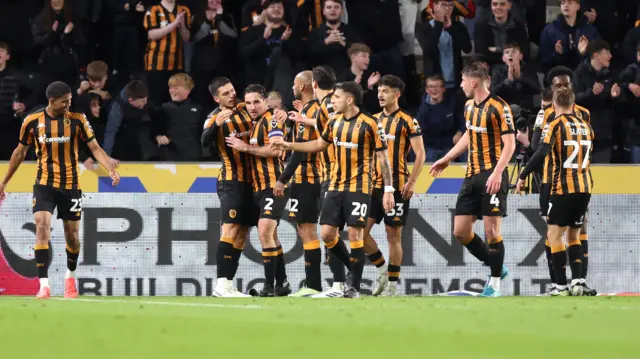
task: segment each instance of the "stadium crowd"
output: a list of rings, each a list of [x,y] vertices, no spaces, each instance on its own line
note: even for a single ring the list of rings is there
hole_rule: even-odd
[[[216,107],[208,88],[211,80],[220,75],[230,78],[239,93],[249,84],[262,83],[269,91],[269,106],[287,109],[294,109],[293,79],[298,72],[319,65],[331,65],[341,81],[357,81],[364,89],[362,108],[371,113],[380,112],[376,89],[382,75],[394,74],[408,84],[400,105],[415,116],[422,129],[427,162],[437,161],[452,148],[466,130],[463,118],[464,94],[459,90],[463,65],[478,60],[490,67],[492,92],[521,109],[518,141],[528,142],[548,69],[561,65],[574,70],[577,103],[589,109],[596,137],[594,163],[640,163],[640,23],[638,19],[639,0],[559,0],[296,0],[7,0],[0,2],[0,160],[8,160],[17,143],[22,117],[46,105],[44,88],[53,81],[63,81],[74,88],[73,108],[87,116],[100,143],[110,157],[123,161],[181,161],[218,160],[217,155],[199,144],[205,118]],[[559,14],[545,23],[549,6]],[[94,161],[86,150],[83,160],[89,168]]]

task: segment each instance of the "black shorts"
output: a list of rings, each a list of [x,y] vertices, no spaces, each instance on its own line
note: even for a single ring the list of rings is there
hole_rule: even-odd
[[[549,214],[547,220],[547,224],[563,227],[569,226],[573,228],[581,228],[584,222],[591,196],[591,194],[585,193],[580,193],[576,194],[551,195],[549,205]]]
[[[288,201],[288,194],[289,190],[285,189],[284,195],[280,197],[275,196],[273,193],[273,189],[267,189],[265,190],[253,193],[253,199],[255,204],[258,208],[259,214],[259,219],[267,218],[279,221],[282,216]]]
[[[364,193],[342,192],[331,191],[326,193],[323,202],[320,220],[320,225],[328,225],[335,227],[342,228],[345,224],[349,227],[359,227],[364,228],[368,221],[371,196]]]
[[[33,213],[44,211],[52,213],[57,208],[58,218],[67,221],[77,221],[81,219],[82,205],[82,190],[72,190],[55,188],[50,186],[38,185],[34,185],[33,190],[33,197],[32,201]]]
[[[247,183],[236,181],[222,181],[218,183],[217,193],[221,204],[221,223],[226,224],[239,224],[243,226],[256,226],[259,215],[259,208],[254,204],[253,197],[253,193],[251,185]]]
[[[379,224],[384,219],[385,225],[392,227],[405,226],[407,221],[410,200],[402,200],[402,192],[397,190],[392,194],[394,195],[395,207],[390,213],[385,213],[383,203],[383,197],[384,193],[383,189],[374,189],[371,201],[371,205],[370,218],[374,219],[376,224]]]
[[[315,184],[304,183],[300,184],[291,184],[289,207],[289,220],[298,223],[317,223],[322,203],[321,190],[321,184]]]
[[[549,183],[542,183],[544,184],[540,184],[539,205],[540,203],[540,215],[544,217],[548,216],[549,203],[551,188],[551,184]]]
[[[488,194],[486,186],[487,181],[493,171],[485,171],[464,179],[456,204],[456,215],[471,215],[481,219],[485,216],[506,216],[507,210],[507,199],[509,183],[507,172],[505,170],[502,175],[501,187],[497,193],[493,195]]]

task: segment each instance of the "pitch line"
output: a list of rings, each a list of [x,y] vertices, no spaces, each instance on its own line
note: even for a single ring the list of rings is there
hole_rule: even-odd
[[[58,298],[49,298],[53,300],[77,302],[88,302],[111,303],[131,303],[135,304],[158,305],[170,306],[193,307],[203,307],[226,308],[249,309],[259,309],[263,307],[256,305],[238,305],[228,304],[206,303],[191,303],[177,302],[157,301],[135,300],[120,300],[116,299],[112,300],[97,299],[79,298],[72,299]]]

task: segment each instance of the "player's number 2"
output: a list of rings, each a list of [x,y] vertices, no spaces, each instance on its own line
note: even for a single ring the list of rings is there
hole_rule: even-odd
[[[362,217],[366,216],[367,210],[367,204],[364,203],[352,202],[352,204],[354,207],[352,214],[354,216],[362,216]]]
[[[267,198],[265,199],[266,203],[264,209],[265,210],[269,210],[269,211],[273,210],[272,206],[274,202],[275,201],[271,198]]]
[[[70,212],[81,212],[82,210],[82,200],[81,198],[75,199],[76,198],[72,199],[71,198],[72,207],[71,205]]]
[[[592,145],[592,141],[586,140],[577,141],[571,140],[564,140],[564,146],[572,146],[572,151],[562,166],[565,168],[578,169],[579,167],[583,168],[587,168],[588,163]],[[581,166],[575,161],[578,155],[581,147],[586,147],[585,152],[583,152],[583,160]]]

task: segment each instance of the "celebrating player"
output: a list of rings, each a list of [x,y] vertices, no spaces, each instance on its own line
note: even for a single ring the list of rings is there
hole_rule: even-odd
[[[383,194],[383,179],[379,161],[375,162],[374,190],[372,195],[370,216],[364,234],[365,253],[370,253],[369,258],[374,264],[381,259],[385,261],[375,241],[370,234],[373,224],[378,224],[384,219],[389,247],[389,267],[381,266],[380,276],[372,295],[378,295],[382,293],[387,296],[392,296],[396,294],[403,254],[401,240],[402,228],[406,223],[409,211],[409,203],[414,191],[414,187],[422,169],[425,159],[425,153],[421,130],[418,122],[399,107],[398,101],[404,90],[404,82],[399,78],[392,75],[386,75],[381,78],[378,88],[378,99],[383,111],[375,115],[384,130],[389,154],[392,176],[392,183],[397,187],[394,193],[395,207],[389,212],[384,211],[382,202]],[[415,164],[410,177],[407,166],[407,158],[411,147],[416,155]]]
[[[288,143],[277,137],[272,143],[274,148],[304,152],[320,152],[333,143],[335,147],[336,162],[332,168],[329,191],[324,199],[320,219],[322,239],[336,256],[352,271],[353,277],[352,287],[343,294],[346,298],[358,298],[364,265],[363,230],[368,220],[370,199],[373,187],[372,172],[374,155],[378,157],[385,186],[383,201],[385,213],[391,211],[394,206],[392,178],[384,137],[384,130],[373,117],[361,112],[358,106],[362,100],[362,88],[355,82],[338,83],[332,98],[332,104],[339,115],[332,118],[324,130],[321,138],[315,141],[299,143]],[[345,223],[348,227],[348,231],[351,248],[351,255],[336,245],[338,231]]]
[[[217,297],[251,297],[238,291],[232,283],[238,268],[239,260],[251,227],[257,225],[258,209],[253,203],[250,171],[248,165],[248,155],[226,145],[225,138],[232,136],[248,144],[252,125],[251,120],[244,104],[238,105],[234,87],[228,78],[218,77],[211,82],[209,89],[214,100],[219,106],[209,117],[205,123],[201,141],[203,146],[215,145],[222,161],[222,167],[218,176],[217,192],[221,205],[221,237],[216,251],[217,269],[217,280],[212,296]]]
[[[556,291],[552,292],[552,296],[583,295],[583,286],[577,273],[581,273],[582,255],[580,232],[590,199],[593,182],[590,170],[590,158],[594,136],[593,130],[588,122],[576,115],[574,111],[575,95],[570,88],[564,87],[555,90],[553,100],[555,119],[545,126],[542,143],[521,174],[516,189],[520,191],[528,175],[550,154],[552,167],[551,193],[548,212],[548,239],[552,253],[552,261],[556,278]],[[570,264],[572,272],[571,291],[567,287],[566,269],[567,249],[562,239],[566,232]]]
[[[80,250],[79,229],[82,207],[82,193],[79,182],[78,148],[81,140],[85,142],[100,165],[108,171],[114,187],[119,183],[120,178],[114,167],[115,162],[107,156],[95,139],[94,133],[84,114],[69,111],[72,97],[71,87],[62,82],[53,82],[46,88],[46,96],[48,100],[48,106],[27,116],[24,120],[20,133],[19,144],[12,154],[7,173],[0,184],[0,199],[4,199],[6,187],[24,159],[30,146],[34,146],[37,157],[37,169],[33,193],[33,209],[36,231],[35,257],[40,285],[36,298],[49,299],[51,290],[48,278],[48,268],[51,260],[49,247],[52,212],[57,208],[58,218],[63,220],[64,233],[66,242],[67,268],[64,293],[64,298],[76,298],[78,294],[75,279],[75,273]]]
[[[454,236],[479,260],[492,268],[490,278],[481,295],[487,297],[500,297],[500,281],[509,273],[504,265],[504,246],[500,230],[502,217],[506,215],[508,187],[508,177],[505,169],[515,149],[515,141],[513,120],[510,108],[506,102],[497,96],[491,94],[488,89],[488,74],[485,68],[477,64],[471,64],[463,70],[461,87],[469,100],[465,105],[465,116],[467,130],[460,140],[446,156],[434,163],[430,171],[432,175],[437,176],[448,166],[451,161],[459,156],[468,148],[468,161],[466,175],[456,203],[456,213],[454,223]],[[488,245],[472,230],[476,219],[483,219]]]
[[[274,110],[268,108],[266,101],[266,90],[260,85],[250,85],[245,89],[244,96],[247,111],[252,119],[256,123],[252,126],[249,144],[239,138],[231,136],[225,138],[227,145],[235,150],[249,154],[250,165],[253,188],[253,200],[259,208],[258,232],[263,251],[262,254],[264,266],[266,283],[259,295],[266,297],[279,296],[285,296],[291,293],[291,288],[286,278],[285,266],[282,248],[277,236],[277,226],[288,199],[288,189],[283,196],[275,196],[274,191],[275,185],[283,170],[282,151],[276,150],[268,144],[274,139],[284,137],[284,123],[282,118],[277,119],[274,115]]]

